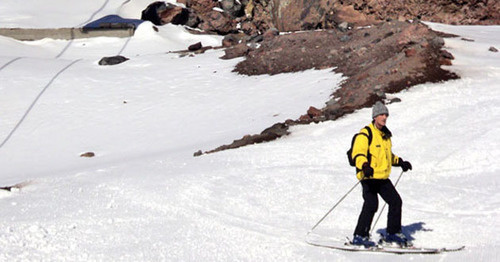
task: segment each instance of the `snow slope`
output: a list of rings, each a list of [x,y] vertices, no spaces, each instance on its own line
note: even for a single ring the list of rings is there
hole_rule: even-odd
[[[131,39],[99,38],[68,41],[47,39],[24,43],[0,36],[0,187],[30,180],[23,190],[0,193],[0,261],[363,261],[400,261],[402,256],[342,252],[310,246],[303,241],[306,233],[357,180],[344,157],[352,135],[369,121],[371,109],[364,109],[336,121],[293,128],[291,135],[276,141],[194,158],[192,154],[199,149],[207,150],[249,134],[257,133],[276,122],[298,117],[311,105],[321,107],[343,78],[327,70],[254,77],[240,76],[230,71],[239,60],[221,60],[224,51],[216,50],[192,57],[181,57],[168,51],[183,49],[199,40],[205,45],[219,45],[221,37],[193,35],[176,26],[164,26],[156,33],[150,23],[143,23]],[[431,256],[411,255],[403,258],[419,261],[497,261],[500,255],[496,238],[499,234],[500,200],[497,158],[500,159],[499,139],[500,61],[498,53],[487,51],[490,46],[500,47],[500,27],[456,26],[430,24],[433,28],[476,40],[446,39],[446,48],[456,57],[450,68],[463,78],[445,83],[420,85],[397,95],[403,102],[389,105],[391,114],[388,124],[393,133],[394,152],[413,163],[414,170],[404,174],[397,186],[404,202],[403,217],[404,230],[420,246],[468,246],[464,251]],[[4,0],[0,8],[0,27],[43,27],[76,26],[108,14],[138,14],[146,1],[49,1],[27,1],[24,7],[14,1]],[[359,186],[314,232],[340,238],[351,235],[361,206]],[[125,55],[131,60],[117,66],[97,66],[101,56]],[[89,151],[97,153],[94,158],[80,158],[80,154]],[[383,230],[386,221],[383,215],[374,230]],[[394,168],[392,181],[399,176],[401,170]]]

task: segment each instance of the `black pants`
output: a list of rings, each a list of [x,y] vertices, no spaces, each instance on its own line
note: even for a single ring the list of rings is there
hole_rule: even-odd
[[[378,208],[378,197],[378,193],[389,206],[388,214],[387,231],[388,234],[393,234],[401,232],[401,224],[402,202],[401,198],[392,183],[389,179],[382,180],[376,179],[370,179],[361,181],[363,192],[364,203],[358,221],[354,234],[362,236],[368,236],[373,218]]]

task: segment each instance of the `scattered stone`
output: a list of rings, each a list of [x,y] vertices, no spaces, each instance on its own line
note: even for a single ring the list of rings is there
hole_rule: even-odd
[[[81,157],[85,157],[90,158],[95,156],[95,153],[93,152],[85,152],[87,153],[83,153],[79,156]]]
[[[119,55],[117,56],[108,57],[104,57],[97,63],[100,65],[114,65],[122,63],[130,59],[123,56]]]
[[[204,153],[200,150],[199,150],[192,155],[195,157],[200,156]]]
[[[403,101],[399,98],[395,97],[395,98],[388,99],[387,103],[385,104],[389,104],[396,103]]]
[[[469,42],[475,42],[475,40],[467,38],[461,38],[461,40]]]
[[[489,48],[489,51],[494,52],[498,52],[498,49],[492,46]]]
[[[26,181],[10,186],[2,186],[1,185],[0,190],[11,191],[19,191],[23,188],[33,183],[31,182],[33,181]]]

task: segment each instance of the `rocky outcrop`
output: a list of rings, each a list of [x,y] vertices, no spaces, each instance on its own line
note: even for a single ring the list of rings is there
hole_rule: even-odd
[[[387,21],[423,20],[451,24],[500,24],[500,2],[489,0],[476,0],[472,1],[454,0],[405,0],[401,1],[379,0],[243,0],[223,0],[219,1],[205,0],[178,0],[187,7],[185,8],[162,2],[155,2],[149,5],[143,12],[143,19],[149,20],[158,25],[169,23],[188,25],[193,28],[198,28],[208,33],[227,34],[242,32],[248,35],[259,35],[273,27],[282,32],[337,28],[343,24],[352,27],[365,26]]]
[[[422,19],[422,20],[450,24],[500,24],[500,1],[490,0],[476,0],[472,1],[456,0],[452,1],[446,0],[405,0],[401,1],[381,0],[344,0],[340,1],[324,0],[261,0],[252,2],[253,6],[251,14],[254,23],[262,32],[274,26],[281,31],[290,31],[334,28],[344,21],[355,26],[363,26],[383,21],[396,20],[400,21]]]
[[[269,129],[280,127],[274,132],[275,136],[270,136],[263,132],[257,135],[248,135],[232,143],[207,152],[213,152],[269,140],[272,137],[279,137],[287,134],[288,126],[336,119],[357,109],[372,106],[376,101],[387,100],[386,94],[392,94],[420,83],[444,81],[457,78],[458,76],[441,68],[441,65],[451,64],[452,55],[442,49],[444,42],[441,36],[423,24],[406,22],[393,21],[383,23],[370,27],[353,29],[345,31],[339,30],[325,30],[294,33],[277,36],[263,40],[259,48],[248,51],[246,59],[236,65],[235,71],[241,74],[252,75],[294,72],[312,69],[337,68],[333,71],[347,76],[345,80],[322,109],[310,108],[305,115],[301,116],[297,119],[275,125]]]

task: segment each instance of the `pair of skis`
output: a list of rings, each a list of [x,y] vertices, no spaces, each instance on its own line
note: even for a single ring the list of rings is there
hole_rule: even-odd
[[[445,252],[451,252],[463,250],[466,246],[462,246],[450,248],[445,247],[437,248],[419,247],[411,246],[405,247],[382,245],[376,245],[372,247],[367,247],[355,245],[351,244],[349,240],[343,241],[325,237],[319,235],[313,234],[308,234],[306,238],[306,242],[311,245],[316,246],[335,249],[347,251],[382,252],[380,253],[407,254],[437,254]]]

